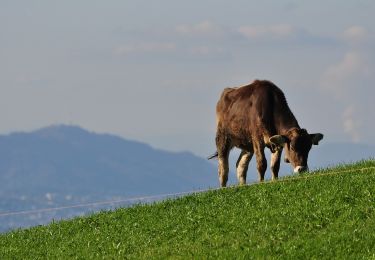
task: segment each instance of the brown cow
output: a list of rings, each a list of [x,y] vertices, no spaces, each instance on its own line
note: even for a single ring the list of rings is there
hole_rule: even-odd
[[[308,154],[313,144],[316,146],[323,137],[321,133],[313,134],[309,134],[305,129],[301,129],[296,119],[290,109],[283,93],[279,88],[270,81],[261,80],[257,80],[250,84],[237,88],[225,88],[216,106],[217,123],[216,144],[217,148],[217,152],[208,159],[218,156],[218,170],[220,183],[222,187],[226,186],[228,178],[228,158],[230,150],[234,147],[239,147],[242,151],[236,163],[237,171],[237,177],[240,184],[245,184],[248,165],[254,153],[256,157],[259,180],[263,182],[267,164],[264,152],[266,146],[272,151],[271,162],[272,180],[277,179],[280,165],[280,159],[283,148],[285,149],[285,161],[291,164],[295,172],[302,172],[308,170],[307,162]]]

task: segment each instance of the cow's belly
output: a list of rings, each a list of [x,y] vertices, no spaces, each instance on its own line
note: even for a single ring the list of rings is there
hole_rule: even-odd
[[[234,137],[233,139],[232,137],[232,145],[242,150],[248,151],[249,152],[253,152],[253,145],[251,141],[247,139],[242,138],[238,138]]]
[[[249,133],[246,128],[245,130],[243,127],[244,120],[240,120],[236,119],[238,120],[233,120],[232,122],[226,130],[229,135],[231,142],[231,146],[234,147],[251,152],[253,151],[253,145],[251,139],[251,133]]]

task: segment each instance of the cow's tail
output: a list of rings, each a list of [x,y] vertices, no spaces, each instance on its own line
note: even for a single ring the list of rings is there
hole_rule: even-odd
[[[216,152],[208,157],[207,158],[208,160],[218,157],[218,153],[216,150]]]

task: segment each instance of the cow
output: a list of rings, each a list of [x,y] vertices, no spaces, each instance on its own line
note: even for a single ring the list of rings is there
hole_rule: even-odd
[[[219,180],[221,187],[225,187],[228,179],[228,159],[231,149],[236,147],[242,150],[236,164],[237,177],[240,185],[246,183],[246,178],[248,166],[254,153],[256,157],[258,176],[260,182],[264,181],[264,177],[267,166],[267,162],[264,151],[266,147],[272,151],[271,160],[272,181],[277,179],[280,165],[280,160],[283,149],[285,150],[285,162],[290,163],[296,173],[308,171],[308,166],[307,161],[309,152],[313,145],[318,145],[319,141],[323,139],[323,134],[320,133],[310,134],[304,129],[300,127],[295,117],[289,107],[283,92],[275,84],[270,81],[264,80],[256,80],[250,84],[241,87],[224,89],[218,102],[216,108],[216,119],[217,123],[216,140],[216,144],[217,150],[215,154],[207,159],[218,157],[218,166]]]

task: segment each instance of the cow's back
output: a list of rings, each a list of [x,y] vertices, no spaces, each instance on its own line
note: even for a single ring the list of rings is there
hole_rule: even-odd
[[[225,88],[216,106],[218,128],[229,134],[233,139],[249,139],[249,137],[255,135],[259,137],[265,133],[275,133],[275,113],[280,113],[276,110],[286,111],[290,111],[286,102],[284,95],[280,89],[270,81],[261,80],[257,80],[252,83],[238,88]]]

